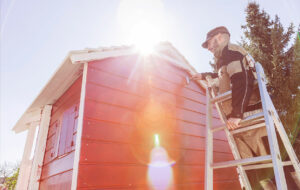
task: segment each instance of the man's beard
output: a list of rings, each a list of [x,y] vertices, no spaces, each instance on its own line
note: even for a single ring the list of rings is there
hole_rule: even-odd
[[[222,43],[218,43],[216,39],[213,43],[213,47],[215,48],[214,56],[217,58],[220,58],[222,54],[222,52],[224,48],[227,44],[224,40]]]

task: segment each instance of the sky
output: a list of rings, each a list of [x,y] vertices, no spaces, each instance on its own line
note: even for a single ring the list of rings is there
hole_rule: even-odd
[[[212,55],[206,50],[201,47],[208,31],[213,28],[222,25],[227,27],[231,34],[231,42],[235,43],[241,39],[242,33],[241,25],[245,23],[245,9],[249,0],[212,0],[208,1],[200,0],[47,0],[0,0],[0,19],[1,23],[0,40],[0,164],[5,161],[12,162],[21,161],[26,138],[27,132],[16,134],[11,130],[18,120],[34,100],[70,51],[75,50],[123,45],[130,45],[135,42],[150,39],[152,34],[156,34],[157,41],[170,41],[198,72],[211,71],[208,61],[212,60]],[[300,0],[257,0],[261,7],[273,18],[276,13],[279,17],[285,28],[292,22],[297,27],[300,23]],[[139,30],[143,19],[152,24],[151,33],[146,36],[132,35],[133,32],[144,32]]]

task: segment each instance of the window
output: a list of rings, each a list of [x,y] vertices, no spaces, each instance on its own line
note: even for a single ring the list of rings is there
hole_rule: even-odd
[[[66,110],[63,114],[61,122],[61,127],[59,141],[58,152],[57,156],[60,156],[70,152],[75,149],[75,142],[77,129],[78,113],[78,104],[75,104]]]

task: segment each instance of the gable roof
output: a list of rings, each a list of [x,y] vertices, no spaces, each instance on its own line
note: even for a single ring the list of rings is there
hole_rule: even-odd
[[[88,49],[77,51],[71,51],[66,57],[50,79],[32,103],[23,114],[20,118],[15,125],[12,130],[18,133],[28,129],[31,123],[35,123],[38,124],[40,120],[42,108],[46,105],[51,105],[55,103],[61,96],[73,83],[77,78],[81,76],[83,68],[83,63],[95,60],[99,60],[112,57],[116,57],[134,54],[139,54],[133,46],[115,46],[107,48]],[[196,71],[180,53],[169,42],[162,42],[155,47],[155,55],[164,59],[168,61],[176,66],[188,71],[191,75],[196,73]]]

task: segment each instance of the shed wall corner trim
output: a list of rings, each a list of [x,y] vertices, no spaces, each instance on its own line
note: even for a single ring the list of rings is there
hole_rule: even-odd
[[[85,62],[83,71],[82,80],[81,93],[80,97],[79,110],[78,122],[76,140],[75,153],[74,160],[72,178],[72,183],[71,188],[72,190],[76,190],[77,188],[77,182],[79,163],[80,156],[81,142],[82,132],[83,124],[84,106],[85,102],[86,86],[87,76],[88,64],[89,63]]]
[[[34,156],[32,165],[30,178],[29,183],[29,190],[38,190],[39,188],[39,181],[41,176],[42,168],[44,157],[46,146],[47,137],[49,128],[50,120],[51,115],[52,105],[45,105],[42,112],[41,122],[39,126],[39,130],[37,139],[36,144]]]

